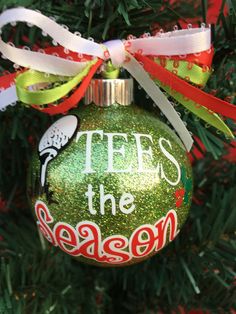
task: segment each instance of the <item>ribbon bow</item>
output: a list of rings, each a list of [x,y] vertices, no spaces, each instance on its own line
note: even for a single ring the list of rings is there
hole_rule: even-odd
[[[143,36],[143,38],[123,40],[113,40],[100,44],[85,39],[68,31],[65,27],[59,25],[54,21],[38,12],[23,8],[15,8],[3,12],[0,16],[0,29],[8,23],[25,22],[39,27],[43,32],[52,37],[53,41],[59,47],[52,47],[37,52],[16,48],[0,39],[0,50],[5,57],[17,64],[30,70],[18,73],[9,74],[0,78],[0,87],[5,88],[1,93],[0,102],[0,110],[4,109],[9,105],[19,100],[24,103],[49,114],[63,113],[76,106],[78,102],[83,96],[92,78],[103,62],[110,59],[115,66],[124,68],[131,74],[153,100],[172,125],[182,140],[187,150],[191,149],[193,142],[192,138],[185,125],[172,105],[158,87],[158,84],[169,94],[189,110],[229,136],[233,137],[232,133],[217,113],[236,120],[236,111],[233,105],[212,96],[189,83],[190,82],[196,85],[204,85],[209,77],[213,51],[211,47],[210,29],[205,27],[160,33],[156,36]],[[71,90],[75,91],[59,104],[52,104],[68,95]],[[50,89],[42,89],[53,83],[59,85]]]

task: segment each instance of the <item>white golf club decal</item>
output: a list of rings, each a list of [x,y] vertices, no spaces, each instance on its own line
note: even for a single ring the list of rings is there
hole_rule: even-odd
[[[40,178],[42,187],[44,187],[46,180],[46,175],[48,163],[55,158],[58,154],[63,148],[73,137],[78,126],[78,118],[73,115],[68,115],[58,120],[53,124],[49,128],[44,134],[39,143],[38,150],[40,160],[41,164],[41,169]]]

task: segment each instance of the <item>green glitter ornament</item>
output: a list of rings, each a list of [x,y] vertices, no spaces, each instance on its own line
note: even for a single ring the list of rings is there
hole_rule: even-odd
[[[53,124],[43,136],[39,144],[38,156],[34,157],[31,181],[32,199],[36,218],[39,228],[48,241],[80,261],[100,266],[118,266],[131,265],[146,259],[161,250],[166,244],[174,239],[187,217],[191,201],[192,191],[192,170],[184,146],[172,130],[160,121],[152,114],[132,104],[132,80],[94,80],[84,100],[92,103],[78,108],[72,115],[65,116]]]

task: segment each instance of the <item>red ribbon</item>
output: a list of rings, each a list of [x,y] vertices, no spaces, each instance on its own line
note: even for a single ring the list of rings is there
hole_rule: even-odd
[[[84,78],[82,82],[72,95],[65,100],[59,104],[55,106],[56,105],[48,105],[51,107],[47,108],[39,109],[39,107],[37,106],[33,106],[34,108],[39,110],[50,115],[53,115],[67,112],[71,109],[77,106],[77,105],[81,99],[84,95],[92,78],[96,72],[103,62],[103,60],[99,59],[91,68],[89,74]]]
[[[17,75],[16,71],[15,73],[7,74],[1,77],[0,78],[0,87],[6,89],[10,87],[13,82],[14,84],[14,80]]]
[[[146,71],[154,78],[158,79],[163,84],[170,86],[172,90],[180,93],[184,96],[205,107],[212,111],[223,115],[236,121],[236,110],[235,106],[225,101],[204,92],[200,89],[193,86],[166,69],[152,60],[153,56],[148,57],[137,53],[133,55],[143,66]],[[96,71],[102,64],[103,60],[99,59],[91,68],[89,74],[85,77],[80,85],[76,89],[72,95],[59,104],[55,105],[49,104],[47,108],[42,108],[33,105],[34,108],[48,114],[52,115],[64,113],[75,107],[84,95],[89,84]],[[202,52],[199,54],[191,54],[184,56],[171,56],[171,59],[176,60],[183,60],[203,66],[211,66],[213,54],[213,49]],[[60,58],[71,58],[75,61],[81,62],[91,60],[92,56],[83,55],[79,55],[76,53],[70,51],[66,51],[63,47],[57,46],[59,47],[49,47],[45,49],[45,53],[49,54],[53,54],[57,53]],[[8,75],[0,77],[0,87],[8,88],[14,80],[17,74],[16,72]],[[160,59],[168,57],[160,56]]]
[[[167,59],[182,61],[187,61],[196,64],[200,66],[206,66],[211,67],[214,52],[214,48],[212,46],[210,49],[206,51],[202,51],[201,53],[190,54],[183,56],[169,56],[171,57],[164,56],[160,56],[160,59],[165,58],[163,59],[169,58]],[[152,56],[148,56],[152,59],[154,57]]]
[[[103,60],[99,59],[98,60],[91,68],[88,74],[83,80],[79,86],[76,89],[72,95],[59,104],[55,105],[51,104],[47,105],[50,107],[46,108],[39,108],[38,106],[34,105],[33,106],[34,108],[50,115],[61,114],[61,113],[65,114],[67,112],[71,109],[77,106],[79,102],[83,97],[93,76],[101,65],[103,61]],[[65,59],[69,57],[78,62],[88,61],[93,60],[91,56],[84,55],[75,53],[76,52],[66,51],[63,47],[57,46],[59,47],[49,47],[45,49],[45,53],[49,54],[53,54],[57,53],[59,57],[64,58],[66,58]]]
[[[174,90],[180,93],[191,100],[207,108],[212,111],[223,115],[236,121],[236,110],[235,106],[225,101],[215,97],[197,88],[186,82],[164,68],[153,61],[147,57],[137,53],[133,56],[140,62],[141,62],[145,70],[154,78],[158,79],[162,83],[169,86]]]

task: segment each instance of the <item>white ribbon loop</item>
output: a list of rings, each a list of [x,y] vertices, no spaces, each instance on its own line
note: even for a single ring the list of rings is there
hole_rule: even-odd
[[[58,75],[65,76],[75,76],[85,68],[88,62],[78,62],[65,59],[55,56],[27,50],[23,50],[18,48],[13,47],[5,43],[0,39],[0,50],[4,56],[13,62],[23,67],[33,69],[37,71]]]
[[[193,29],[188,29],[173,31],[174,32],[161,33],[160,37],[150,37],[127,40],[130,44],[128,49],[130,53],[134,53],[141,49],[144,55],[169,55],[167,56],[176,55],[181,55],[186,54],[197,53],[206,50],[208,50],[211,45],[211,34],[209,28],[195,28]]]
[[[179,30],[162,34],[161,37],[150,37],[130,40],[129,52],[134,53],[141,50],[144,55],[182,55],[190,53],[195,53],[210,49],[210,29],[206,28],[195,28],[197,29]],[[33,10],[22,8],[15,8],[3,12],[0,16],[0,29],[9,23],[20,21],[28,23],[38,27],[49,35],[58,43],[62,46],[74,52],[91,55],[105,60],[103,46],[96,43],[78,36],[68,31],[51,19]],[[79,73],[81,70],[79,63],[54,56],[50,56],[37,53],[12,47],[11,45],[4,43],[0,36],[0,50],[3,55],[13,62],[21,66],[34,69],[43,72],[60,75],[72,76]],[[106,42],[111,52],[111,57],[119,63],[123,58],[123,51],[119,40],[115,41]],[[114,45],[117,45],[120,56],[113,50]],[[113,57],[114,53],[117,55]]]
[[[39,27],[43,31],[54,39],[58,43],[62,46],[70,50],[75,52],[87,54],[88,53],[97,57],[103,58],[103,51],[102,47],[98,44],[94,42],[87,40],[72,33],[58,24],[56,22],[40,13],[29,9],[21,8],[13,8],[15,9],[10,9],[3,12],[0,17],[0,28],[9,23],[16,22],[26,22]]]
[[[106,52],[108,52],[110,58],[115,66],[122,66],[135,78],[165,115],[173,126],[181,138],[187,150],[191,149],[193,141],[183,122],[168,100],[156,85],[138,62],[130,53],[142,52],[145,55],[182,55],[199,52],[210,49],[211,44],[210,35],[210,29],[202,28],[175,31],[166,33],[159,36],[135,39],[126,41],[125,47],[121,40],[114,40],[106,42],[102,45],[93,42],[80,37],[70,32],[51,19],[35,11],[23,8],[18,8],[5,11],[0,16],[0,29],[5,25],[12,22],[25,22],[37,26],[43,31],[52,37],[52,39],[68,50],[82,54],[85,54],[107,60]],[[87,64],[87,62],[78,62],[69,60],[55,56],[19,49],[5,43],[0,36],[0,52],[7,58],[13,62],[21,66],[39,71],[58,75],[69,76],[73,76],[79,73]],[[9,88],[1,93],[0,110],[3,109],[17,99],[15,86]],[[104,45],[107,50],[104,55]]]

